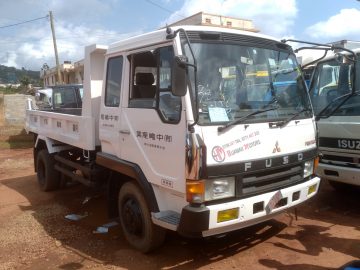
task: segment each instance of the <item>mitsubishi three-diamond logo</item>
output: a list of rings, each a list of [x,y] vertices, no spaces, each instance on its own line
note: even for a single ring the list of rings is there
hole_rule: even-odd
[[[279,145],[278,141],[276,141],[275,146],[273,150],[273,153],[280,152],[281,152],[281,149]]]

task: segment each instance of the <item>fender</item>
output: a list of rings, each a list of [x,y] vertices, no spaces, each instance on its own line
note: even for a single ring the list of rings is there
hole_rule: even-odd
[[[151,184],[149,182],[141,169],[137,164],[133,163],[120,159],[115,156],[102,152],[98,152],[96,156],[96,163],[101,166],[120,173],[125,175],[135,180],[142,190],[151,212],[159,212],[159,208],[156,199],[154,191]]]
[[[44,141],[46,145],[46,147],[50,155],[51,154],[56,153],[64,150],[68,150],[74,148],[70,146],[62,143],[53,139],[41,135],[37,135],[34,147],[35,149],[39,147],[37,146],[40,145],[40,141]]]

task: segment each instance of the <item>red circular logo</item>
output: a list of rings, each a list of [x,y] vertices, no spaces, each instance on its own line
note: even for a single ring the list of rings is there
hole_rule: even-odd
[[[225,159],[225,152],[223,148],[219,146],[214,146],[216,147],[213,147],[212,151],[212,155],[213,159],[217,162],[223,162]]]

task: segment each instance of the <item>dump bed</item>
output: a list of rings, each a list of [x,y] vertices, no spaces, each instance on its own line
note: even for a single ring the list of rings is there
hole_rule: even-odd
[[[85,46],[84,71],[84,85],[81,115],[72,114],[56,111],[52,111],[36,110],[30,99],[27,104],[26,117],[26,127],[27,132],[32,132],[44,138],[49,138],[57,141],[61,144],[66,144],[86,150],[95,150],[96,146],[100,145],[98,126],[103,75],[105,56],[108,46],[96,45]]]
[[[62,143],[67,144],[87,150],[95,150],[95,119],[92,117],[64,114],[53,112],[36,110],[32,108],[28,108],[26,115],[26,128],[27,132],[31,132],[36,134],[56,140]]]

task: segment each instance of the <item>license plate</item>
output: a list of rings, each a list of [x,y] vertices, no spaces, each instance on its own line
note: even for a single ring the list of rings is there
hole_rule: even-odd
[[[269,212],[273,210],[278,202],[282,199],[282,195],[280,191],[277,191],[272,197],[269,201],[266,207],[266,210]]]

